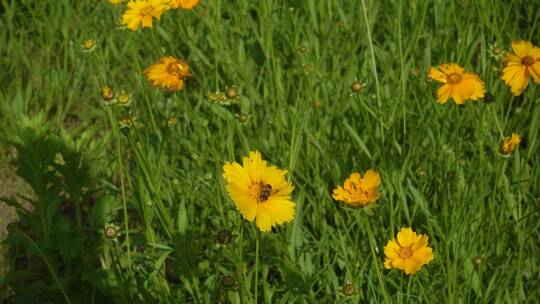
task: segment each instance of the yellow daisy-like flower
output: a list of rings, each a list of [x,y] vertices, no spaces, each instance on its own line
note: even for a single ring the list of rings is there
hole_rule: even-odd
[[[192,9],[199,4],[200,0],[169,0],[169,6],[174,9],[180,8],[183,9]]]
[[[377,189],[381,182],[379,174],[375,171],[370,169],[365,173],[363,177],[357,172],[352,173],[349,178],[345,180],[343,187],[338,185],[333,192],[333,198],[336,200],[342,201],[354,207],[367,207],[376,201],[380,197]]]
[[[428,245],[428,237],[421,234],[417,235],[411,228],[402,228],[398,233],[396,239],[390,240],[384,248],[385,257],[384,268],[389,269],[394,268],[403,270],[408,275],[413,274],[420,270],[422,266],[432,261],[434,257],[432,249]]]
[[[468,99],[477,100],[484,97],[485,90],[483,82],[477,74],[466,72],[460,65],[453,63],[441,64],[438,69],[431,66],[428,73],[430,78],[440,82],[445,83],[437,91],[437,102],[443,104],[447,102],[450,97],[459,105],[464,104]]]
[[[500,152],[505,155],[508,155],[513,153],[517,146],[521,143],[521,136],[515,133],[512,133],[512,135],[504,138],[502,143],[500,147]]]
[[[145,74],[153,86],[162,88],[166,88],[170,91],[177,91],[182,89],[184,84],[184,79],[191,76],[189,67],[187,63],[180,59],[175,58],[171,56],[167,56],[160,59],[158,63],[152,65],[145,70]]]
[[[295,204],[290,198],[293,188],[292,184],[285,179],[286,171],[273,166],[268,166],[266,162],[262,160],[261,155],[258,151],[251,151],[248,157],[243,157],[243,164],[227,162],[223,168],[224,171],[223,176],[226,182],[226,187],[230,196],[234,202],[237,208],[245,219],[251,221],[256,220],[256,226],[262,231],[270,231],[273,226],[291,221],[294,217],[295,213]]]
[[[503,71],[502,79],[507,85],[511,87],[511,92],[516,96],[520,95],[524,91],[528,84],[530,75],[537,84],[540,84],[540,48],[533,46],[531,42],[527,41],[512,41],[512,48],[514,52],[507,54],[504,60],[505,64]]]
[[[140,27],[152,27],[153,17],[159,20],[163,12],[169,8],[167,4],[166,0],[135,0],[131,1],[127,4],[128,9],[124,13],[122,17],[122,24],[126,25],[130,29],[134,31]]]

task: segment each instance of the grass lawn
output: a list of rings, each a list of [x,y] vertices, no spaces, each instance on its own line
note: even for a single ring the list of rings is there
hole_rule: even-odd
[[[519,56],[530,82],[523,92],[514,94],[502,78],[506,55],[514,53],[512,41],[527,40],[540,47],[540,1],[510,0],[342,0],[204,0],[192,9],[169,9],[150,27],[132,31],[121,24],[127,1],[116,6],[104,0],[1,0],[0,13],[0,183],[14,187],[0,187],[2,213],[0,223],[11,222],[4,234],[0,297],[10,303],[538,303],[540,291],[540,75],[540,48],[531,54],[532,64]],[[261,231],[263,212],[250,222],[224,177],[224,164],[241,160],[255,150],[270,164],[287,171],[283,185],[291,182],[294,207],[288,217],[268,216],[267,220],[281,222],[269,231]],[[395,266],[386,270],[384,248],[404,227],[426,236],[434,258],[412,275]],[[437,103],[437,90],[444,84],[428,76],[428,70],[454,62],[483,81],[482,96],[468,95],[461,106],[452,97],[445,104]],[[368,206],[357,208],[333,198],[333,191],[355,171],[363,175],[370,169],[380,175],[380,186],[374,188]],[[190,68],[179,91],[153,86],[144,71],[167,55],[183,60]],[[262,182],[254,192],[255,210],[263,210],[280,191]],[[514,132],[522,138],[515,150],[502,154],[501,143]]]

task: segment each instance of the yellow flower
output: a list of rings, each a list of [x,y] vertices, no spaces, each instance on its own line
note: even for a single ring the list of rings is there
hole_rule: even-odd
[[[117,5],[123,2],[125,0],[107,0],[108,2],[114,5]]]
[[[191,76],[189,67],[187,63],[180,59],[175,58],[171,56],[167,56],[160,59],[158,63],[152,65],[145,70],[146,76],[153,86],[157,87],[166,88],[170,91],[182,90],[184,83],[184,79]]]
[[[256,220],[256,226],[262,231],[270,231],[273,226],[291,221],[294,217],[295,213],[295,203],[291,201],[292,184],[285,179],[286,171],[273,166],[268,166],[266,162],[262,160],[261,155],[258,151],[250,152],[249,157],[243,157],[243,165],[227,162],[223,168],[224,172],[223,175],[229,195],[244,218],[249,221]]]
[[[200,0],[169,0],[169,4],[171,8],[175,9],[179,8],[184,9],[192,9],[199,4]]]
[[[396,239],[390,240],[384,248],[385,257],[384,268],[389,269],[394,268],[404,270],[407,275],[413,274],[420,270],[422,266],[433,260],[433,254],[432,249],[428,245],[428,237],[421,234],[417,235],[411,228],[402,228],[398,233]]]
[[[95,48],[96,44],[96,40],[94,39],[87,39],[82,42],[82,46],[85,52],[90,52]]]
[[[514,133],[512,133],[512,135],[504,138],[502,143],[500,147],[500,152],[505,155],[508,155],[513,153],[516,147],[520,144],[521,140],[521,138],[518,134]]]
[[[504,60],[505,64],[505,68],[503,70],[502,80],[511,87],[511,92],[516,96],[520,95],[524,91],[528,84],[530,75],[536,83],[540,84],[540,48],[533,46],[531,42],[527,41],[512,41],[512,48],[514,52],[507,54]]]
[[[380,184],[380,175],[375,171],[370,169],[365,173],[363,177],[357,172],[352,173],[349,178],[345,180],[343,187],[338,185],[333,192],[333,198],[336,200],[342,201],[354,207],[367,207],[376,201],[380,197],[377,189]]]
[[[168,9],[168,7],[165,0],[134,0],[127,3],[128,8],[124,13],[122,17],[122,24],[126,25],[130,29],[134,31],[138,29],[139,26],[143,27],[152,27],[152,22],[153,18],[160,19],[162,13]]]
[[[465,72],[463,68],[457,64],[453,63],[441,64],[438,69],[431,66],[428,73],[430,78],[440,82],[445,83],[437,91],[437,102],[443,104],[447,102],[450,97],[454,98],[455,103],[459,105],[464,104],[467,99],[476,100],[484,97],[485,90],[483,81],[474,73]]]

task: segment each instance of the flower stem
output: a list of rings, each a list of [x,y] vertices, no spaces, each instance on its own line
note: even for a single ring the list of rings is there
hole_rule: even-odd
[[[118,128],[113,114],[110,108],[108,108],[109,117],[113,131],[115,135],[117,148],[117,154],[119,166],[120,178],[121,190],[121,194],[123,207],[123,211],[125,234],[125,239],[127,247],[127,255],[128,267],[130,274],[132,270],[131,251],[131,247],[129,231],[129,225],[127,208],[127,204],[125,187],[124,176],[123,161],[121,149],[121,141]]]
[[[255,270],[254,268],[255,274],[255,299],[254,303],[257,304],[258,302],[258,272],[259,266],[258,268],[259,262],[259,250],[260,232],[258,231],[256,231],[256,246],[255,265]]]
[[[382,115],[381,113],[382,109],[382,101],[381,97],[379,81],[376,61],[374,53],[373,42],[371,35],[371,30],[369,25],[369,21],[367,13],[367,9],[364,0],[361,3],[363,8],[364,18],[369,45],[370,52],[372,64],[373,74],[375,81],[375,85],[377,98],[378,112],[381,117]],[[384,124],[381,119],[379,119],[380,127],[380,133],[381,139],[383,143],[385,142],[384,131]]]
[[[369,220],[365,212],[364,211],[362,215],[368,235],[371,252],[377,275],[381,288],[385,303],[391,303],[390,298],[387,292],[384,280],[382,276],[382,274],[375,249],[375,242]]]

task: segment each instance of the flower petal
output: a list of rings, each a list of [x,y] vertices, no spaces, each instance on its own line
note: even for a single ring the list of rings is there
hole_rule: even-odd
[[[442,86],[437,90],[437,102],[441,104],[442,104],[446,103],[452,94],[453,90],[453,86],[448,84],[446,84]]]
[[[403,247],[409,247],[413,245],[416,241],[417,237],[417,234],[410,228],[403,228],[398,232],[397,236],[397,240],[400,246]]]
[[[448,82],[447,81],[445,74],[437,69],[433,67],[430,67],[428,72],[428,76],[433,79],[440,82],[444,83]]]
[[[533,47],[532,43],[529,41],[519,40],[521,41],[513,41],[512,44],[512,49],[514,50],[515,54],[521,58],[527,55],[528,55],[529,52]]]

